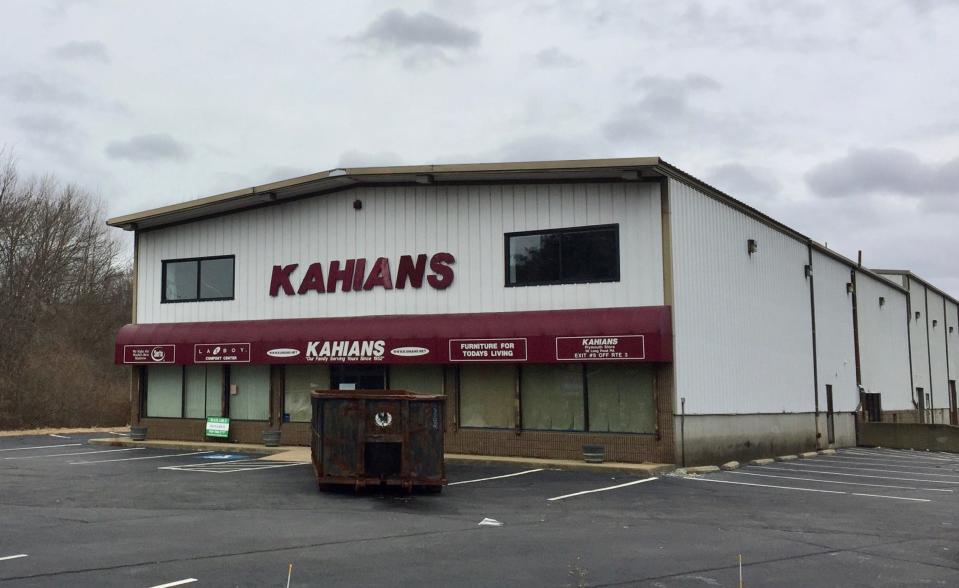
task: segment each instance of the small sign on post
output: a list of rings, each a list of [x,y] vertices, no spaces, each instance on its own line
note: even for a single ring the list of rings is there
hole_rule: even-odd
[[[205,435],[208,437],[224,438],[228,438],[229,434],[230,419],[225,417],[208,417],[206,423]]]

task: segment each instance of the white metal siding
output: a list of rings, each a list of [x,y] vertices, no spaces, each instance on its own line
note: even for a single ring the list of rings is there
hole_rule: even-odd
[[[932,401],[934,408],[948,408],[948,402],[947,392],[948,380],[947,369],[945,312],[943,297],[935,292],[927,289],[927,298],[926,326],[929,337],[929,347],[930,353],[929,360],[931,365]]]
[[[857,276],[857,305],[862,383],[867,392],[882,393],[882,410],[909,410],[914,408],[911,401],[908,327],[907,312],[907,294],[869,275],[859,272]],[[880,307],[879,297],[884,297],[885,303]]]
[[[674,353],[677,399],[685,396],[687,414],[812,412],[814,408],[813,371],[809,287],[803,269],[808,260],[807,246],[677,181],[670,180],[670,205],[674,298]],[[748,238],[758,240],[758,254],[746,255]]]
[[[826,385],[832,385],[835,412],[854,411],[859,403],[859,396],[856,382],[852,295],[846,290],[851,278],[851,267],[814,250],[812,264],[815,296],[817,359],[820,412],[826,412]]]
[[[946,300],[946,335],[948,343],[948,362],[949,376],[951,380],[959,380],[959,307],[953,302]],[[948,332],[951,327],[952,332]]]
[[[906,277],[910,295],[911,309],[909,320],[912,356],[913,383],[915,388],[923,388],[924,394],[930,392],[929,358],[929,351],[926,328],[927,315],[925,300],[925,287],[919,282]],[[914,315],[919,311],[919,319]]]
[[[578,184],[558,184],[358,188],[142,233],[140,237],[137,322],[152,323],[342,316],[479,312],[663,305],[662,239],[659,185],[654,183]],[[606,224],[620,224],[621,281],[612,283],[504,288],[504,232]],[[310,262],[322,262],[325,276],[329,260],[388,257],[395,273],[400,255],[447,251],[456,256],[454,285],[440,292],[425,285],[421,289],[383,290],[269,297],[272,265],[300,264],[292,279],[295,288]],[[235,301],[161,304],[161,259],[236,254]],[[353,210],[353,199],[363,200],[362,210]]]

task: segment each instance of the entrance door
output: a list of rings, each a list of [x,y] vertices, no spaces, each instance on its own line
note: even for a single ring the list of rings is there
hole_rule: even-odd
[[[878,393],[863,393],[864,404],[865,420],[871,422],[881,422],[881,395]]]
[[[949,380],[949,398],[950,420],[950,425],[959,425],[959,410],[957,410],[957,399],[956,380]]]
[[[922,388],[916,387],[918,402],[919,418],[919,422],[923,423],[927,422],[926,413],[926,397]]]
[[[333,389],[348,390],[356,389],[365,390],[387,389],[386,365],[338,364],[331,366],[331,385]]]
[[[835,429],[833,403],[833,390],[832,385],[826,385],[827,420],[827,442],[831,445],[835,444]]]

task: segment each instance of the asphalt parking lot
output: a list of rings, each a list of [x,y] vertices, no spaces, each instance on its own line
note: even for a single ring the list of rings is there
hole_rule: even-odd
[[[86,445],[89,436],[0,438],[0,586],[285,586],[292,563],[292,586],[368,586],[430,584],[440,586],[738,586],[740,554],[744,586],[953,586],[959,584],[959,455],[877,449],[849,449],[838,454],[693,477],[642,478],[604,473],[497,466],[448,465],[449,486],[439,495],[319,493],[309,464],[258,461],[258,456]]]

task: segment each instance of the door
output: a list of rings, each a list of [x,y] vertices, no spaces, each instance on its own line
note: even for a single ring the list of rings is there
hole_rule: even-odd
[[[827,420],[827,441],[829,445],[835,444],[835,429],[833,403],[833,389],[832,385],[826,385]]]
[[[926,397],[922,388],[916,388],[918,401],[919,421],[921,423],[927,422],[926,415]]]
[[[881,395],[878,393],[866,393],[863,395],[864,403],[865,420],[869,422],[881,422]]]
[[[386,365],[339,364],[331,366],[331,385],[333,389],[348,390],[358,389],[363,390],[387,389]]]
[[[956,380],[949,380],[949,400],[950,422],[951,425],[959,425],[959,410],[957,410],[957,401]]]

